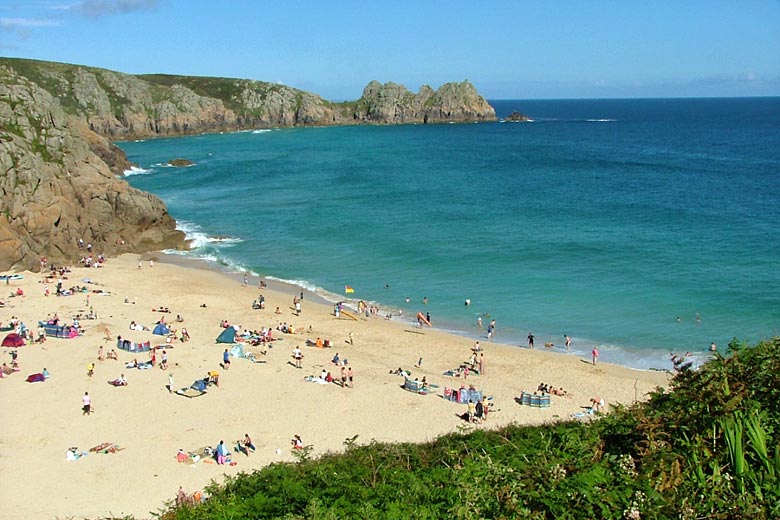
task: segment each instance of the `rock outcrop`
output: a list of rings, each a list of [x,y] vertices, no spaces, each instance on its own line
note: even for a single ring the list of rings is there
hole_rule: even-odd
[[[3,196],[0,211],[0,269],[37,269],[41,255],[56,263],[78,261],[77,239],[93,244],[93,250],[109,255],[125,251],[140,252],[158,249],[186,247],[182,233],[175,230],[175,223],[158,197],[135,190],[117,176],[130,167],[124,152],[110,141],[271,127],[493,121],[496,113],[469,82],[445,84],[436,91],[425,85],[415,94],[398,84],[370,82],[357,102],[332,103],[315,94],[277,84],[249,80],[162,75],[130,75],[92,67],[0,57],[0,188]]]
[[[93,252],[109,255],[127,251],[141,252],[166,248],[180,248],[185,246],[183,233],[175,229],[175,223],[159,198],[133,188],[113,174],[102,156],[116,164],[120,162],[113,146],[86,126],[82,120],[66,115],[58,101],[46,91],[4,66],[0,66],[0,189],[3,193],[0,208],[0,270],[15,269],[38,269],[40,256],[45,256],[52,262],[70,264],[87,253],[78,249],[78,238],[93,245]]]

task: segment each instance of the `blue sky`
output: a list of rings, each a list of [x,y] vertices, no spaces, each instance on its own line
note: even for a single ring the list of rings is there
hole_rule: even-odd
[[[416,91],[424,83],[436,88],[446,82],[468,79],[489,99],[740,96],[780,96],[780,0],[598,1],[502,1],[420,0],[370,1],[343,0],[339,2],[248,0],[0,0],[0,55],[82,64],[131,73],[163,73],[247,78],[282,83],[318,93],[331,100],[356,99],[369,80],[394,81]]]

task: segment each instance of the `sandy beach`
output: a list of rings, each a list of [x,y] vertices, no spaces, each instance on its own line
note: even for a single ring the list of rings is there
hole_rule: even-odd
[[[422,442],[456,430],[467,424],[458,417],[467,407],[441,398],[444,388],[471,384],[491,398],[492,409],[486,422],[471,427],[494,428],[511,423],[534,424],[564,419],[588,406],[592,397],[603,397],[608,405],[643,399],[648,391],[668,383],[667,373],[635,370],[565,354],[501,344],[500,322],[493,340],[481,339],[485,361],[483,374],[457,378],[442,375],[470,358],[474,340],[416,326],[382,317],[335,318],[332,307],[305,292],[298,317],[292,301],[299,289],[272,284],[260,289],[258,278],[227,274],[198,263],[167,262],[164,255],[126,255],[108,260],[102,268],[73,267],[63,286],[85,285],[89,292],[57,297],[54,282],[45,296],[44,274],[25,272],[21,280],[2,281],[0,321],[4,327],[14,315],[38,335],[38,321],[57,314],[65,324],[93,309],[98,319],[80,320],[85,333],[72,339],[52,339],[18,348],[19,371],[0,380],[0,402],[4,411],[0,427],[0,502],[3,506],[2,518],[61,518],[131,514],[146,519],[175,496],[179,486],[191,493],[224,476],[251,471],[273,462],[292,461],[290,438],[298,433],[315,454],[341,450],[345,439],[357,435],[357,442],[382,441]],[[187,328],[191,341],[174,341],[166,347],[169,367],[164,371],[157,366],[146,370],[125,368],[126,362],[149,360],[149,354],[118,351],[118,360],[98,361],[98,349],[115,349],[117,335],[135,342],[167,345],[164,337],[128,328],[132,320],[151,329],[162,318],[176,329]],[[271,348],[249,347],[263,363],[232,357],[229,369],[220,368],[225,345],[215,343],[223,320],[253,331],[287,322],[297,329],[294,335],[275,331]],[[177,450],[194,451],[222,440],[229,445],[235,465],[219,465],[207,459],[191,464],[176,462]],[[337,352],[354,370],[354,388],[305,382],[304,376],[319,375],[324,368],[336,377],[341,369],[330,362]],[[551,407],[543,409],[520,405],[513,399],[524,390],[533,392],[542,381],[567,390],[568,396],[551,396]],[[214,369],[220,371],[219,384],[200,397],[188,398],[168,392],[168,374],[173,374],[175,388],[187,387]],[[398,366],[439,387],[429,396],[402,390],[403,377],[389,373]],[[70,446],[84,452],[105,442],[120,446],[116,453],[91,453],[72,462],[65,459]],[[249,433],[258,449],[249,455],[235,452],[235,443]],[[46,368],[51,376],[44,382],[27,383],[25,378]],[[290,361],[295,346],[303,350],[303,369],[297,369]],[[84,392],[90,394],[95,413],[84,415],[81,409]],[[330,349],[305,346],[319,337],[332,343]],[[125,374],[129,385],[115,388],[107,382]],[[261,294],[265,297],[265,310],[254,310],[250,304]],[[11,348],[0,348],[1,360],[11,366]],[[95,362],[94,376],[87,376],[88,364]],[[25,296],[8,297],[20,288]],[[155,312],[165,306],[171,313]]]

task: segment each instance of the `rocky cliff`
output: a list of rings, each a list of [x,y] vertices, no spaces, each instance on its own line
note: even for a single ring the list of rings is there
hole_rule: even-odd
[[[38,269],[40,256],[46,256],[51,262],[71,264],[87,253],[78,249],[78,238],[93,244],[93,253],[115,254],[126,251],[138,252],[184,246],[184,235],[175,229],[175,224],[160,199],[131,187],[112,173],[104,159],[92,150],[97,149],[109,158],[115,155],[114,148],[102,137],[93,132],[81,119],[66,115],[58,101],[46,91],[0,64],[0,188],[2,195],[0,206],[0,270],[15,269]]]
[[[494,110],[468,81],[445,84],[436,91],[424,85],[416,95],[399,84],[370,82],[357,102],[332,103],[315,94],[277,84],[249,80],[165,75],[131,75],[91,67],[20,59],[0,58],[0,188],[3,192],[0,220],[0,270],[37,268],[40,255],[56,263],[78,260],[77,239],[92,243],[96,251],[111,254],[124,251],[140,252],[169,247],[184,247],[183,235],[175,230],[175,224],[160,199],[133,189],[116,177],[129,167],[125,154],[110,141],[118,140],[286,126],[467,122],[496,120]]]
[[[318,125],[429,123],[492,121],[496,119],[494,110],[468,81],[445,84],[435,91],[424,85],[416,95],[399,84],[370,82],[357,102],[331,103],[317,95],[279,84],[239,79],[181,76],[159,74],[134,76],[104,69],[31,60],[0,58],[0,62],[58,98],[65,113],[83,118],[90,129],[100,135],[116,140],[261,128]]]

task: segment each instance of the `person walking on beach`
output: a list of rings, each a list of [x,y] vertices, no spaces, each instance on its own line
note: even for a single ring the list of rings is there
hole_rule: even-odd
[[[350,388],[354,388],[353,375],[353,370],[351,366],[348,369],[347,374],[349,386]]]
[[[296,368],[302,368],[302,357],[303,359],[302,353],[299,347],[297,346],[296,346],[293,351],[293,356]]]
[[[343,365],[341,368],[341,386],[342,388],[346,388],[347,384],[347,376],[346,369]]]
[[[83,414],[84,415],[89,415],[92,413],[91,398],[88,393],[89,392],[85,392],[84,397],[83,395],[82,400],[83,408],[82,406]]]
[[[570,350],[571,342],[571,338],[569,335],[565,334],[564,333],[565,345],[567,351]]]
[[[592,364],[595,365],[599,355],[599,351],[597,347],[595,345],[592,351]]]
[[[300,316],[301,314],[301,305],[300,300],[296,300],[295,305],[295,311],[297,316]]]
[[[173,373],[169,373],[168,378],[168,387],[169,393],[173,393],[174,383],[174,378]]]
[[[227,348],[226,348],[223,353],[223,367],[225,370],[229,369],[231,361],[230,362],[229,352]]]
[[[528,341],[528,345],[530,349],[534,349],[534,335],[531,333],[533,332],[529,332],[527,337]]]

